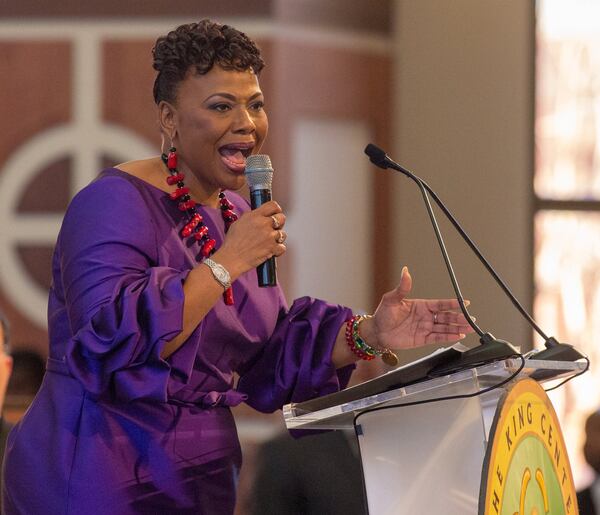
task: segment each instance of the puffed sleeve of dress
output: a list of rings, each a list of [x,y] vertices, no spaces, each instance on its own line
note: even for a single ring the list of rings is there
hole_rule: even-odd
[[[64,303],[72,337],[66,342],[64,358],[71,374],[78,379],[89,393],[98,396],[108,395],[125,400],[142,398],[163,401],[167,399],[167,384],[170,374],[179,372],[185,375],[187,371],[173,371],[170,364],[159,356],[165,343],[175,337],[182,329],[184,293],[183,283],[189,271],[157,265],[156,228],[142,195],[131,182],[117,177],[104,177],[85,188],[74,198],[67,211],[58,240],[55,266],[59,266]],[[191,357],[196,350],[190,349]]]
[[[294,302],[289,311],[282,299],[278,320],[274,332],[261,353],[240,375],[237,390],[247,395],[247,404],[262,412],[272,412],[291,402],[300,402],[320,396],[336,392],[346,387],[355,366],[351,365],[336,370],[331,360],[334,345],[339,331],[345,321],[353,316],[349,308],[328,303],[324,301],[307,297],[302,297]]]

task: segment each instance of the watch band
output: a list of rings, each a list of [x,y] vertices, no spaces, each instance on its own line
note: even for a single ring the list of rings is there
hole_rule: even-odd
[[[209,267],[214,277],[219,284],[226,290],[231,287],[231,278],[229,273],[221,264],[217,263],[209,258],[207,258],[202,262]]]

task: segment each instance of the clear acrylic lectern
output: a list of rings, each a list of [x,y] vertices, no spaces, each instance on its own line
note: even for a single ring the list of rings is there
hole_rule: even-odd
[[[401,369],[341,392],[310,401],[283,406],[287,429],[346,429],[355,427],[360,451],[369,515],[429,514],[462,515],[477,513],[482,469],[489,433],[499,399],[509,384],[524,377],[531,377],[541,382],[571,376],[585,370],[586,362],[571,362],[526,360],[524,366],[511,381],[498,388],[492,388],[514,375],[523,364],[522,359],[508,359],[403,386]],[[398,382],[394,386],[394,373]]]

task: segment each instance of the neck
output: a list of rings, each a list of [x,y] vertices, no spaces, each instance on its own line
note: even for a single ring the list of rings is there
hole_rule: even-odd
[[[214,208],[219,208],[219,197],[220,189],[216,189],[209,192],[202,188],[197,188],[193,183],[198,181],[186,181],[186,183],[189,183],[190,193],[191,197],[198,203],[203,206]],[[186,177],[187,180],[187,174]]]

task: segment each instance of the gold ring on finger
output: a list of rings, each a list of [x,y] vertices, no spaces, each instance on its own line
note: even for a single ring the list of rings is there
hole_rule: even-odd
[[[272,215],[271,218],[273,222],[272,226],[275,230],[279,229],[281,225],[280,224],[276,216],[274,215]]]
[[[279,244],[283,244],[285,240],[285,236],[282,230],[278,230],[278,237],[275,241]]]

